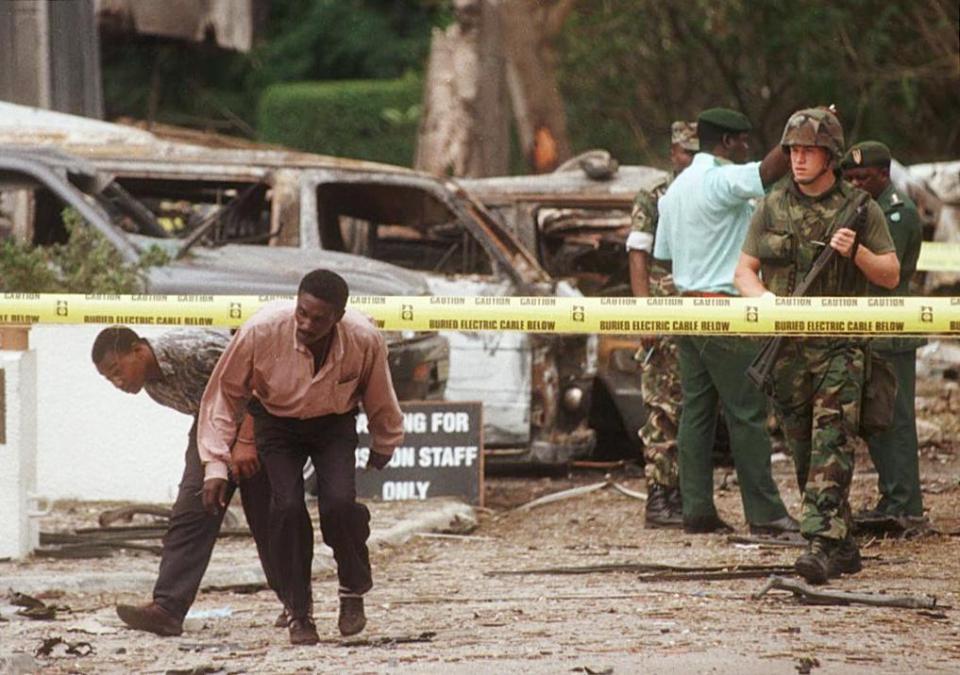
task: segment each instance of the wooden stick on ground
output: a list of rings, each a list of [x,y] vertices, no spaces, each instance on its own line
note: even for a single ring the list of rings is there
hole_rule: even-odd
[[[932,609],[936,607],[937,598],[930,596],[889,596],[881,594],[823,590],[815,589],[802,582],[783,578],[778,576],[771,576],[763,587],[752,595],[752,599],[758,599],[773,589],[790,591],[802,601],[814,604],[842,605],[859,604],[881,607],[891,607],[911,609]]]
[[[625,562],[578,566],[566,566],[512,570],[495,570],[484,572],[484,576],[553,575],[571,575],[605,573],[618,573],[622,572],[646,574],[659,573],[688,574],[703,573],[728,573],[734,571],[759,573],[763,576],[779,573],[788,569],[781,565],[745,565],[733,563],[726,565],[696,566],[682,566],[659,563],[631,563]]]

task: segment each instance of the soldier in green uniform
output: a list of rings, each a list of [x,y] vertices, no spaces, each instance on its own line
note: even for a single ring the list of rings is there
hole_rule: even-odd
[[[682,399],[676,343],[667,337],[645,337],[637,357],[641,362],[641,390],[648,417],[639,434],[644,444],[645,470],[648,496],[645,509],[645,526],[652,528],[682,528],[682,512],[677,455],[677,433]],[[657,202],[671,182],[672,178],[663,181],[651,190],[639,191],[631,213],[632,229],[626,243],[633,294],[638,297],[660,297],[677,295],[668,264],[651,258],[658,221]],[[670,159],[674,178],[688,166],[699,149],[695,122],[675,121],[671,126],[671,144]]]
[[[916,348],[925,343],[925,339],[888,337],[875,339],[870,347],[893,366],[898,384],[893,423],[889,429],[868,437],[869,452],[878,473],[879,501],[875,507],[857,515],[857,519],[869,522],[885,519],[923,518],[923,508],[920,483],[915,407]],[[910,282],[915,272],[922,242],[922,228],[916,206],[910,198],[897,190],[890,179],[891,154],[887,146],[874,140],[853,145],[845,156],[841,165],[845,179],[869,193],[883,210],[900,264],[900,283],[891,291],[871,285],[869,294],[879,296],[910,296]]]
[[[869,200],[859,231],[835,227],[861,193],[834,173],[843,154],[843,130],[833,113],[821,108],[801,110],[789,118],[780,143],[790,158],[792,180],[783,181],[761,201],[752,219],[735,275],[735,283],[743,296],[790,295],[825,246],[831,246],[838,254],[809,291],[812,296],[866,296],[869,283],[888,289],[897,287],[900,270],[895,248],[879,205]],[[787,343],[774,367],[775,388],[773,398],[787,440],[793,451],[802,499],[801,534],[809,541],[808,550],[796,560],[795,570],[811,583],[824,583],[829,578],[861,570],[859,548],[850,533],[851,519],[848,497],[854,465],[853,437],[859,433],[861,396],[864,380],[865,340],[844,337],[795,338]]]

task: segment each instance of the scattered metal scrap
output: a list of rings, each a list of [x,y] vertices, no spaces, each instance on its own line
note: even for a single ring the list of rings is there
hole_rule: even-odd
[[[51,656],[58,645],[64,645],[64,654],[73,656],[84,657],[95,653],[95,649],[91,643],[83,641],[69,642],[60,637],[45,638],[35,652],[35,656]]]
[[[864,535],[868,534],[884,537],[907,539],[940,533],[932,527],[929,520],[925,517],[896,516],[881,514],[868,516],[864,515],[855,516],[853,520],[854,535]]]
[[[105,510],[98,517],[99,526],[104,527],[108,527],[119,521],[130,523],[135,515],[150,515],[167,520],[171,517],[172,509],[165,507],[150,505],[132,505]]]
[[[211,675],[225,672],[222,667],[211,665],[203,665],[190,668],[172,669],[165,670],[163,675]]]
[[[607,488],[612,488],[624,495],[639,500],[646,500],[647,496],[645,493],[637,492],[615,482],[608,476],[604,481],[568,489],[549,494],[526,503],[513,510],[517,512],[527,511],[551,503],[581,496]]]
[[[220,585],[202,585],[203,591],[222,592],[228,592],[240,594],[254,594],[269,588],[267,584],[262,582],[255,582],[251,583],[247,583]]]
[[[739,565],[735,564],[719,566],[679,566],[656,563],[615,563],[609,564],[578,566],[565,566],[520,570],[502,570],[485,572],[484,576],[555,575],[571,575],[626,572],[638,574],[638,580],[642,582],[657,581],[678,581],[697,580],[702,581],[747,578],[763,578],[773,574],[784,574],[792,572],[792,567],[780,565]]]
[[[21,607],[21,609],[17,611],[17,615],[34,620],[51,620],[55,619],[58,607],[52,605],[48,605],[41,600],[22,593],[11,591],[8,597],[10,604]]]
[[[433,631],[426,631],[415,635],[384,636],[373,638],[366,638],[336,641],[338,645],[344,647],[357,647],[361,646],[378,647],[386,647],[401,644],[432,642],[437,633]]]
[[[117,550],[123,549],[147,552],[160,556],[163,546],[136,542],[162,539],[168,528],[167,521],[171,513],[170,508],[148,505],[133,505],[107,510],[101,513],[98,519],[100,527],[82,528],[67,532],[40,532],[40,546],[34,552],[35,556],[63,559],[92,558],[103,558],[112,556]],[[237,527],[238,522],[235,516],[228,512],[224,521],[226,525],[220,531],[218,537],[250,537],[249,529]],[[142,514],[151,515],[164,519],[153,523],[125,525],[113,525],[118,522],[132,522],[134,516]]]
[[[615,670],[611,667],[601,667],[579,666],[571,669],[571,672],[583,673],[587,675],[611,675]]]
[[[879,593],[861,593],[841,591],[819,590],[799,581],[787,579],[777,576],[771,576],[763,587],[752,595],[752,599],[758,599],[766,594],[771,590],[788,590],[804,604],[841,605],[860,604],[881,607],[890,607],[912,609],[934,609],[937,605],[937,600],[935,596],[924,595],[920,596],[896,596]]]

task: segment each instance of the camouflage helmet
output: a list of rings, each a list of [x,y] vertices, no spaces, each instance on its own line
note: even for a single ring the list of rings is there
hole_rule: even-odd
[[[840,160],[844,152],[844,140],[842,127],[836,116],[829,110],[822,108],[810,108],[795,112],[789,119],[784,129],[781,141],[781,146],[784,152],[789,152],[789,147],[795,145],[826,147],[836,160]]]

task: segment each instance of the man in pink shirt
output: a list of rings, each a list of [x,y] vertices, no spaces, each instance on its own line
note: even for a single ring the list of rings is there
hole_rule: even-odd
[[[340,586],[339,630],[344,636],[358,633],[366,626],[362,596],[373,586],[368,553],[369,510],[355,499],[356,413],[361,402],[367,415],[373,443],[367,466],[379,469],[386,465],[403,437],[403,419],[389,373],[386,344],[369,317],[347,308],[348,286],[342,277],[327,270],[314,270],[302,279],[295,304],[283,301],[268,304],[241,327],[228,346],[210,378],[201,403],[198,432],[199,450],[205,469],[203,504],[213,512],[225,507],[229,450],[246,409],[253,415],[255,440],[272,489],[269,519],[271,564],[279,576],[280,590],[290,616],[289,631],[292,644],[315,644],[319,639],[312,617],[311,572],[314,538],[302,536],[309,517],[304,500],[303,466],[309,456],[318,477],[318,503],[323,541],[334,550]]]

